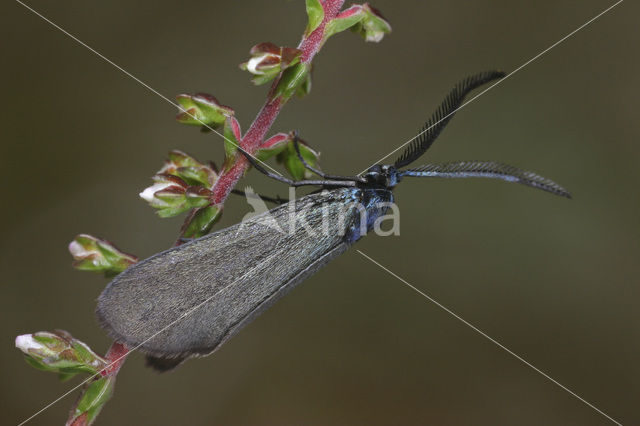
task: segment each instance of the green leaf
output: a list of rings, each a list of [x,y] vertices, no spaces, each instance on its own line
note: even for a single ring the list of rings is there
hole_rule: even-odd
[[[34,368],[41,370],[41,371],[58,372],[55,368],[50,367],[33,358],[29,356],[25,356],[24,358],[25,362]]]
[[[274,94],[274,98],[281,97],[283,102],[287,101],[298,91],[301,86],[305,84],[310,70],[310,64],[299,63],[284,71],[276,89]]]
[[[209,187],[213,185],[217,177],[215,173],[211,168],[206,166],[200,167],[180,167],[175,170],[175,174],[184,180],[191,185]]]
[[[156,213],[160,218],[169,218],[177,216],[191,209],[190,208],[186,203],[176,207],[166,208],[158,210]]]
[[[254,157],[261,161],[265,161],[272,157],[277,155],[281,153],[285,148],[286,150],[288,144],[292,139],[290,134],[280,133],[268,139],[269,140],[264,141],[260,148],[254,152]]]
[[[83,393],[75,408],[68,424],[83,415],[86,415],[87,424],[91,425],[101,410],[111,397],[113,393],[113,389],[115,381],[115,377],[111,376],[106,376],[92,381],[85,388]]]
[[[308,72],[306,76],[302,82],[298,87],[296,91],[296,95],[300,98],[302,98],[309,94],[311,90],[312,84],[311,72]]]
[[[298,157],[292,141],[287,146],[287,148],[280,153],[277,158],[278,162],[282,163],[294,180],[301,180],[312,176],[309,170],[306,169]],[[301,141],[299,144],[301,156],[310,166],[317,166],[317,162],[320,154]]]
[[[173,150],[168,154],[169,161],[177,167],[200,167],[203,165],[194,158],[183,152],[178,150]]]
[[[74,358],[84,365],[88,366],[95,371],[103,366],[102,363],[103,359],[93,352],[88,345],[76,339],[71,338],[70,345],[74,355]]]
[[[63,382],[65,382],[76,376],[77,373],[60,372],[58,375],[58,379]]]
[[[211,205],[210,206],[197,209],[191,219],[186,223],[182,232],[182,238],[197,238],[207,234],[215,223],[221,217],[222,211],[222,206]]]
[[[230,119],[225,122],[224,130],[223,128],[224,141],[225,157],[227,161],[225,163],[227,170],[233,165],[233,160],[235,156],[237,149],[241,142],[236,136],[239,131],[240,130],[234,131],[234,125],[238,122],[234,123],[234,119]]]
[[[166,174],[178,177],[182,180],[174,183],[180,185],[184,183],[193,186],[211,187],[217,179],[217,174],[211,166],[202,164],[192,157],[182,151],[176,150],[172,150],[169,154],[168,159],[163,167],[159,170],[153,180],[159,182],[164,180],[162,175]]]
[[[215,97],[211,95],[203,93],[198,93],[194,95],[181,94],[176,97],[177,102],[179,103],[182,111],[177,115],[176,119],[183,124],[199,126],[208,126],[214,128],[221,126],[225,122],[226,118],[234,115],[234,110],[227,106],[221,105]]]
[[[307,36],[313,32],[320,25],[324,18],[324,10],[320,0],[306,0],[306,9],[308,17],[308,24],[305,33]]]
[[[254,85],[258,86],[263,85],[273,80],[280,72],[280,68],[278,67],[279,68],[268,70],[270,71],[266,71],[262,74],[258,74],[254,76],[251,80]]]
[[[357,24],[363,19],[365,14],[363,6],[359,5],[355,5],[340,13],[337,17],[333,19],[327,24],[324,36],[325,40],[331,36],[346,30]]]
[[[209,204],[212,193],[208,188],[193,186],[195,187],[189,187],[185,193],[188,204],[189,204],[190,208],[203,207]]]

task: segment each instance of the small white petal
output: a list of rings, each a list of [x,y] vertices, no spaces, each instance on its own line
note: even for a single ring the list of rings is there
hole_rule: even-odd
[[[139,196],[145,200],[145,201],[150,202],[153,200],[153,196],[155,192],[154,188],[153,187],[149,187],[139,194]]]
[[[74,258],[82,258],[92,254],[92,252],[84,248],[81,244],[74,240],[70,243],[68,248],[71,254]]]
[[[27,334],[23,335],[16,336],[15,342],[15,346],[19,349],[26,353],[30,349],[39,350],[46,349],[46,347],[40,343],[35,340],[31,334]]]
[[[380,31],[376,31],[378,32],[369,32],[366,36],[365,41],[370,42],[379,42],[382,40],[384,36],[384,32]]]
[[[264,73],[263,71],[257,70],[257,66],[265,59],[269,56],[271,56],[270,54],[266,53],[260,56],[254,57],[248,61],[247,66],[247,70],[253,74],[258,75],[263,75]]]
[[[157,191],[163,190],[172,185],[171,183],[163,182],[159,182],[147,188],[142,192],[138,195],[146,201],[154,205],[161,201],[155,198],[154,195]]]

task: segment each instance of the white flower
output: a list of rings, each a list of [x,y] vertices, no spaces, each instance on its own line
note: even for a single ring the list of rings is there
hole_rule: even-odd
[[[253,74],[257,75],[261,75],[265,74],[265,71],[260,70],[257,68],[261,63],[261,62],[269,57],[279,59],[278,56],[269,53],[265,53],[265,54],[251,58],[247,63],[247,70]]]
[[[86,248],[76,240],[73,240],[69,245],[68,249],[73,257],[77,259],[78,258],[83,258],[95,253],[95,251],[91,251]],[[20,337],[24,337],[22,336],[17,336]]]
[[[173,183],[169,182],[158,182],[147,188],[139,194],[140,197],[155,207],[164,207],[169,204],[155,197],[155,193],[162,190],[174,185]]]
[[[33,338],[33,334],[24,334],[16,337],[15,342],[15,346],[26,354],[30,354],[30,350],[42,353],[46,351],[49,352],[48,348]]]

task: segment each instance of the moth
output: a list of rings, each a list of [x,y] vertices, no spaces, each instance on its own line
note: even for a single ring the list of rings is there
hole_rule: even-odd
[[[295,181],[268,172],[250,156],[241,150],[256,169],[270,177],[295,187],[313,185],[321,190],[270,210],[248,221],[234,225],[157,254],[130,267],[110,282],[98,298],[97,315],[102,326],[113,339],[146,353],[149,366],[161,371],[171,369],[189,357],[210,355],[279,299],[330,261],[344,252],[372,228],[377,220],[384,216],[393,200],[393,189],[405,178],[491,178],[518,183],[569,198],[569,192],[551,180],[534,173],[496,162],[464,161],[408,167],[426,152],[449,122],[467,94],[480,86],[505,76],[497,70],[471,75],[456,85],[422,129],[393,164],[372,166],[363,176],[338,176],[326,174],[306,163],[300,152],[297,136],[294,141],[299,160],[320,179]]]

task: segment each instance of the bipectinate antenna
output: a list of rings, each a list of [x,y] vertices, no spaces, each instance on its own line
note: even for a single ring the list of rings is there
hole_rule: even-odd
[[[469,161],[462,161],[437,164],[430,164],[399,172],[399,176],[420,177],[461,178],[487,178],[500,179],[505,181],[518,183],[543,190],[567,198],[571,198],[571,194],[565,189],[550,179],[541,176],[533,172],[520,169],[513,166],[495,162]]]
[[[412,140],[401,156],[396,160],[394,164],[396,168],[405,167],[423,155],[432,144],[453,117],[456,111],[462,104],[467,94],[473,90],[487,83],[501,78],[505,76],[505,72],[495,71],[489,71],[476,74],[468,77],[456,85],[448,95],[436,111],[426,123],[418,136]]]

